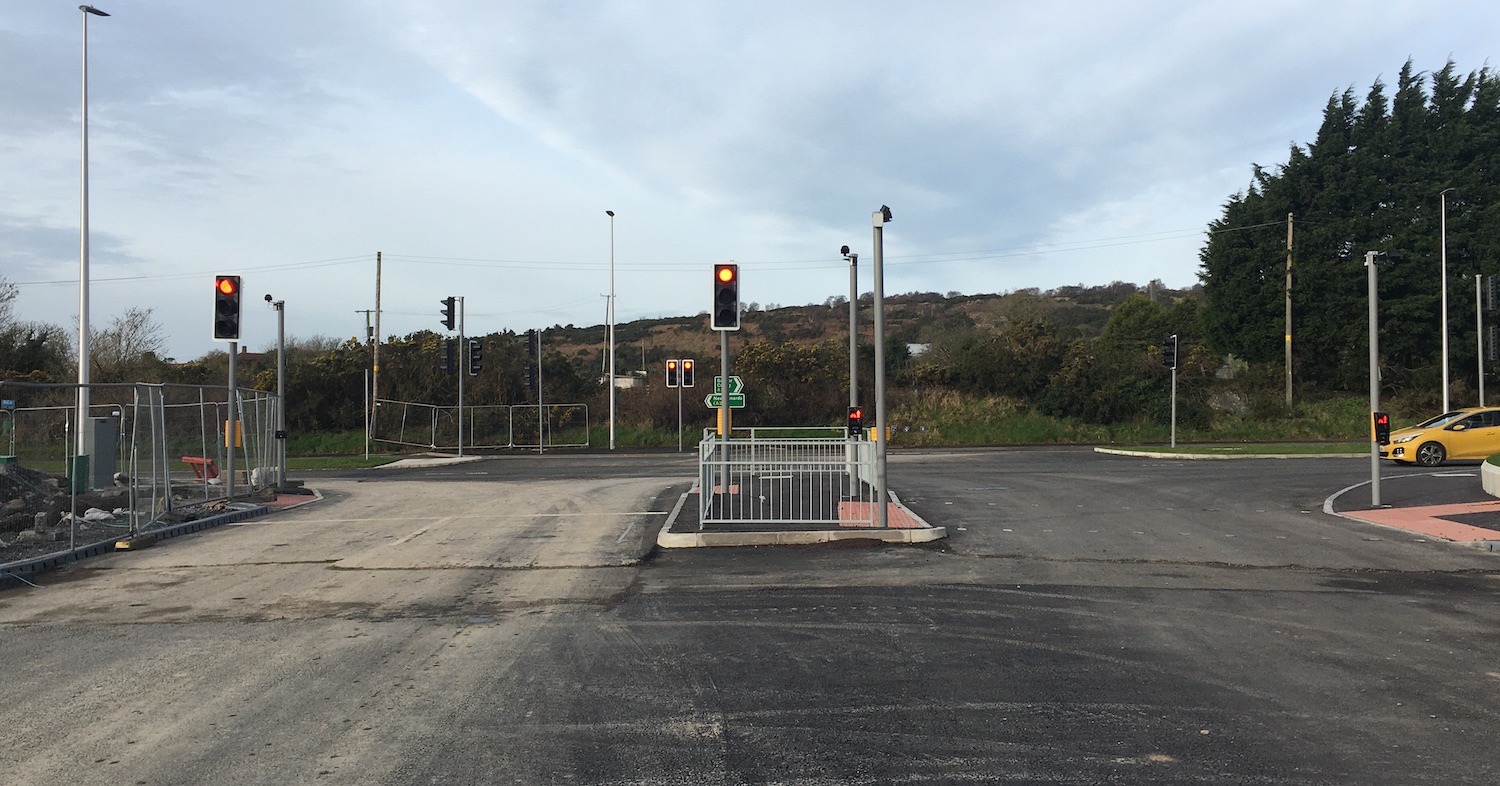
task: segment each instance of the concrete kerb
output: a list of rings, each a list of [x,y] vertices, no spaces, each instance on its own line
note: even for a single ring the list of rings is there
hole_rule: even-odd
[[[921,524],[919,528],[875,529],[866,527],[842,529],[818,529],[814,530],[681,532],[672,531],[689,497],[696,492],[690,491],[681,495],[657,537],[657,545],[661,548],[685,548],[787,545],[809,545],[848,540],[877,540],[888,543],[927,543],[946,537],[946,528],[932,526],[913,511],[901,504],[892,492],[890,503]]]
[[[141,532],[129,538],[109,538],[69,550],[0,565],[0,589],[7,589],[23,583],[31,584],[30,577],[102,554],[135,549],[160,541],[199,531],[246,521],[264,516],[274,511],[286,510],[320,501],[323,497],[316,489],[309,489],[312,493],[308,499],[287,504],[228,503],[224,511],[214,515]]]
[[[462,456],[431,453],[408,457],[389,463],[376,466],[377,470],[385,469],[442,466],[474,462],[483,460],[485,456]]]
[[[1356,454],[1344,453],[1270,454],[1210,454],[1184,453],[1143,449],[1127,449],[1100,447],[1093,447],[1094,452],[1101,454],[1160,459],[1201,460],[1273,459],[1330,458],[1370,458],[1367,453]]]

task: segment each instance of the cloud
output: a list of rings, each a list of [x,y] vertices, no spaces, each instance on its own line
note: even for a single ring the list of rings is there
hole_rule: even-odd
[[[1408,56],[1434,70],[1451,54],[1466,71],[1488,59],[1496,11],[1478,2],[1200,4],[1184,2],[1003,4],[978,2],[892,3],[507,2],[402,0],[209,4],[167,0],[105,8],[117,15],[91,23],[91,169],[96,266],[101,275],[152,276],[149,284],[103,284],[111,302],[157,308],[180,358],[208,350],[196,303],[213,271],[233,272],[287,300],[292,333],[355,336],[373,299],[373,253],[386,252],[386,332],[432,328],[437,298],[466,293],[481,330],[600,321],[608,278],[612,208],[621,318],[700,311],[710,261],[738,258],[757,302],[816,303],[847,288],[847,270],[835,249],[849,243],[869,262],[869,211],[888,203],[897,215],[887,234],[887,289],[975,292],[1125,279],[1193,283],[1202,229],[1250,178],[1250,164],[1284,161],[1288,144],[1310,140],[1328,95],[1393,73]],[[28,78],[0,81],[0,190],[0,272],[14,280],[76,266],[78,198],[78,10],[23,2],[0,17],[0,67]],[[73,309],[59,286],[23,290],[19,307],[32,319]]]

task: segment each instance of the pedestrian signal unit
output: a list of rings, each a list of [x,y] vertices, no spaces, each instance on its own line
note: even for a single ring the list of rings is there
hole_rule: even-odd
[[[847,425],[846,430],[847,436],[852,438],[861,436],[863,432],[863,425],[864,421],[863,410],[861,406],[852,406],[848,408]]]

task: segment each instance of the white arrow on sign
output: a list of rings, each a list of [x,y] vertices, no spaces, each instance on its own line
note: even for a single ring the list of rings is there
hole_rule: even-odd
[[[744,393],[729,393],[729,406],[731,409],[736,408],[744,408],[746,400]],[[723,393],[712,393],[705,397],[704,402],[707,407],[716,409],[721,407]]]

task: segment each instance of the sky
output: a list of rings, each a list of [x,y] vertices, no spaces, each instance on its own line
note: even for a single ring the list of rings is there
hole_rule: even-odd
[[[382,336],[438,330],[442,298],[463,296],[466,334],[605,322],[612,288],[619,322],[707,311],[713,262],[738,261],[745,302],[800,306],[849,293],[843,245],[857,253],[861,293],[873,289],[872,213],[887,204],[894,218],[883,228],[884,292],[990,293],[1159,279],[1174,289],[1196,284],[1206,227],[1251,180],[1252,166],[1285,163],[1290,145],[1311,142],[1330,95],[1394,80],[1405,60],[1427,73],[1453,60],[1462,74],[1492,65],[1500,12],[1494,1],[1024,2],[816,2],[408,0],[261,0],[251,3],[96,0],[109,17],[88,16],[89,324],[98,332],[130,308],[150,309],[177,361],[226,347],[210,339],[213,275],[242,274],[246,295],[242,347],[274,348],[277,318],[263,295],[284,301],[288,337],[363,338],[379,280]],[[83,16],[72,0],[4,0],[0,5],[0,278],[17,286],[16,317],[76,329],[79,310]]]

